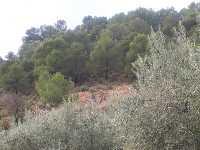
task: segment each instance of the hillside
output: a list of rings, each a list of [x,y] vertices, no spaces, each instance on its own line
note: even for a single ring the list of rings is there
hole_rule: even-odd
[[[74,29],[68,29],[66,20],[58,20],[54,25],[42,25],[38,27],[33,27],[27,30],[20,48],[16,55],[11,52],[4,59],[0,59],[0,150],[48,150],[53,149],[66,150],[199,150],[200,144],[200,51],[200,3],[191,3],[187,8],[177,11],[173,8],[162,9],[155,11],[151,9],[141,8],[131,11],[126,14],[120,13],[108,18],[87,16],[83,18],[83,22]]]

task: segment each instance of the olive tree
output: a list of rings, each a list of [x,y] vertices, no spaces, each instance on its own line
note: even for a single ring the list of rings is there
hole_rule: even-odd
[[[122,136],[121,140],[123,140],[125,145],[125,149],[134,149],[155,150],[166,149],[175,150],[179,149],[184,150],[193,149],[195,150],[199,148],[200,144],[200,111],[199,107],[200,89],[200,64],[199,60],[200,56],[198,47],[192,47],[189,40],[186,36],[185,31],[182,25],[180,25],[179,29],[175,31],[175,36],[172,41],[167,41],[161,30],[156,33],[152,31],[151,35],[149,36],[150,50],[150,55],[144,59],[140,59],[132,65],[137,69],[138,87],[138,93],[137,97],[132,97],[120,103],[120,109],[115,113],[117,114],[116,123],[118,124],[119,132]]]

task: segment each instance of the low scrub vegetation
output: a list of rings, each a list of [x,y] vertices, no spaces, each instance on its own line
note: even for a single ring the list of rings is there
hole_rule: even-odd
[[[108,115],[106,115],[103,113],[99,113],[95,107],[81,106],[77,103],[69,103],[71,104],[66,104],[61,108],[57,110],[51,112],[45,115],[39,116],[33,120],[30,120],[21,126],[17,128],[11,129],[6,136],[1,136],[1,142],[0,146],[5,150],[47,150],[51,149],[62,150],[93,150],[112,149],[118,144],[114,142],[113,138],[115,134],[112,122]]]

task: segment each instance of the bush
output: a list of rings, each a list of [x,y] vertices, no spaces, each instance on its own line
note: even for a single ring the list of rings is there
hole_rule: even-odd
[[[51,75],[46,71],[44,71],[40,74],[38,82],[36,84],[36,89],[39,95],[43,101],[45,103],[49,103],[53,105],[58,104],[63,101],[62,100],[63,96],[68,95],[73,86],[73,82],[68,80],[64,79],[64,76],[60,73],[56,73],[52,75]]]
[[[137,75],[139,88],[137,97],[133,97],[121,102],[116,113],[116,124],[118,124],[118,131],[122,141],[125,142],[126,146],[136,150],[162,150],[166,149],[175,150],[179,149],[184,150],[197,150],[200,146],[200,107],[199,103],[200,93],[200,63],[199,49],[191,46],[189,41],[186,37],[183,26],[180,26],[179,31],[176,31],[176,36],[174,41],[167,42],[164,36],[160,31],[156,33],[153,32],[149,38],[150,46],[151,44],[150,55],[144,59],[139,59],[138,62],[133,66],[137,68]]]
[[[50,149],[63,150],[109,150],[114,148],[116,145],[113,139],[115,133],[113,127],[111,120],[108,116],[103,113],[98,112],[96,108],[87,106],[81,106],[76,103],[68,103],[63,107],[57,110],[53,111],[46,115],[35,118],[37,119],[27,121],[26,123],[22,125],[17,128],[11,129],[5,136],[0,136],[1,140],[0,145],[4,150],[48,150]]]

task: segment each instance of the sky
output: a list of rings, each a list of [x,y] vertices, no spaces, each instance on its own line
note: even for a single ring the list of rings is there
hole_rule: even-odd
[[[199,0],[0,0],[0,56],[4,57],[9,51],[17,52],[22,43],[22,38],[25,34],[26,30],[32,27],[38,27],[45,24],[54,24],[57,20],[62,19],[66,20],[68,28],[72,29],[77,25],[81,24],[83,17],[88,15],[95,16],[103,16],[110,17],[117,13],[123,12],[126,13],[139,7],[152,8],[155,10],[158,10],[162,8],[173,7],[177,10],[181,9],[188,6],[192,2],[199,2]]]

